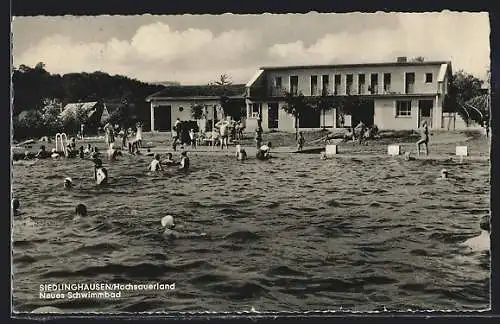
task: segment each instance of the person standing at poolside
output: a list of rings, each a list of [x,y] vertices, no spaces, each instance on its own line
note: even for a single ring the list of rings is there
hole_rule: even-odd
[[[428,147],[429,137],[429,133],[427,123],[425,120],[422,125],[421,136],[420,140],[416,142],[417,148],[417,154],[419,157],[420,153],[420,146],[423,144],[425,147],[425,155],[428,155],[429,152]]]
[[[138,148],[141,148],[142,146],[142,123],[140,122],[139,121],[136,125],[137,132],[136,133],[136,141]]]
[[[299,137],[297,141],[298,147],[298,151],[302,151],[303,147],[305,143],[305,139],[302,132],[299,132]]]
[[[106,143],[109,148],[111,144],[115,142],[114,133],[114,129],[112,125],[108,122],[104,127]]]
[[[215,126],[219,128],[220,137],[221,145],[221,149],[225,148],[224,147],[224,143],[226,145],[226,149],[228,149],[229,126],[229,121],[225,120],[220,120]]]
[[[258,127],[255,131],[255,136],[256,146],[258,150],[261,147],[262,143],[262,130],[259,128]]]
[[[179,137],[178,132],[175,126],[172,129],[171,133],[173,142],[172,141],[172,145],[173,151],[176,151],[177,144]]]

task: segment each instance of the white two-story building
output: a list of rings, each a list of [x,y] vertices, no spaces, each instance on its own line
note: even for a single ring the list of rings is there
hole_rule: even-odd
[[[417,129],[425,120],[432,129],[443,128],[443,97],[448,93],[449,81],[452,74],[451,61],[408,62],[405,57],[399,57],[396,62],[384,63],[267,67],[261,67],[246,85],[246,121],[247,129],[252,129],[257,126],[257,118],[260,112],[262,116],[262,127],[266,130],[273,129],[292,132],[295,128],[295,118],[282,109],[285,104],[284,92],[301,93],[305,96],[320,96],[324,93],[328,96],[359,96],[366,104],[347,115],[341,115],[336,107],[310,113],[299,121],[299,127],[304,129],[325,128],[355,127],[360,120],[369,125],[376,125],[380,129]]]

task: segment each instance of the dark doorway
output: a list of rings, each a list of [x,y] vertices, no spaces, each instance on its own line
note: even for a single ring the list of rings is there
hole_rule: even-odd
[[[367,126],[373,126],[374,122],[374,102],[375,101],[371,100],[370,101],[362,102],[360,106],[353,109],[351,123],[352,127],[356,127],[359,123],[361,121]]]
[[[300,116],[299,121],[299,128],[320,128],[321,118],[321,111],[311,111],[306,114]]]
[[[429,128],[432,127],[433,105],[433,101],[432,99],[430,100],[419,100],[419,125],[421,126],[424,121],[426,121]]]
[[[171,131],[171,125],[172,127],[171,118],[171,106],[169,105],[165,105],[163,106],[159,106],[155,107],[154,116],[154,127],[156,131]]]
[[[278,120],[279,110],[278,103],[269,103],[268,106],[268,128],[271,129],[277,129],[278,127]]]

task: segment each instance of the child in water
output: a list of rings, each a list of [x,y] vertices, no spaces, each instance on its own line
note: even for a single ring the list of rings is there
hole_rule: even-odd
[[[161,165],[160,159],[160,155],[159,154],[155,154],[154,158],[149,167],[149,171],[154,172],[163,171],[163,169]]]
[[[236,154],[237,160],[243,161],[241,160],[246,160],[247,156],[246,150],[242,148],[241,145],[237,145],[237,152]]]
[[[187,153],[188,152],[184,151],[181,153],[180,160],[180,169],[184,170],[188,170],[190,165],[189,157],[187,157]]]
[[[170,152],[166,154],[166,159],[162,161],[162,163],[168,166],[177,165],[180,163],[174,161],[172,153],[171,154]]]
[[[95,165],[94,170],[95,180],[97,185],[102,185],[107,184],[108,176],[107,170],[102,166],[102,161],[98,158],[94,160]]]
[[[270,158],[271,158],[270,151],[271,146],[271,142],[268,142],[267,145],[262,145],[259,149],[256,156],[258,160],[266,160]]]
[[[39,150],[36,156],[36,158],[43,159],[47,158],[51,155],[50,154],[46,149],[45,145],[41,145]]]

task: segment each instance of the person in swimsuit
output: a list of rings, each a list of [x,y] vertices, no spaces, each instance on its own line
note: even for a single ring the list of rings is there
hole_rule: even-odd
[[[272,157],[270,155],[271,142],[268,142],[267,145],[262,145],[259,149],[256,155],[257,159],[262,160],[266,160]]]
[[[136,130],[137,128],[136,135],[136,141],[138,148],[142,148],[142,125],[139,121],[136,125]]]
[[[19,210],[20,206],[20,203],[18,199],[16,198],[15,197],[12,201],[12,208],[14,216],[16,216],[20,214]]]
[[[36,158],[43,159],[50,157],[50,154],[46,149],[45,145],[41,145],[40,148],[40,149],[36,155]]]
[[[166,155],[166,159],[161,162],[167,166],[178,165],[179,165],[179,163],[174,161],[172,153],[167,153]]]
[[[154,158],[149,167],[149,171],[154,172],[163,171],[163,169],[161,165],[160,159],[160,155],[159,154],[155,154]]]
[[[421,135],[421,139],[416,143],[417,147],[417,154],[419,157],[420,153],[420,148],[422,144],[424,145],[425,149],[425,155],[428,155],[429,152],[428,147],[429,137],[429,133],[427,123],[425,120],[422,125]]]
[[[102,185],[107,184],[108,176],[107,170],[102,166],[102,161],[98,158],[94,160],[95,167],[94,165],[94,172],[95,180],[97,185]]]
[[[188,156],[187,158],[187,152],[183,151],[181,154],[180,165],[180,169],[184,170],[188,170],[190,166],[190,161]]]
[[[302,132],[299,132],[299,137],[297,141],[297,147],[298,151],[302,151],[303,147],[305,143],[305,139]]]

